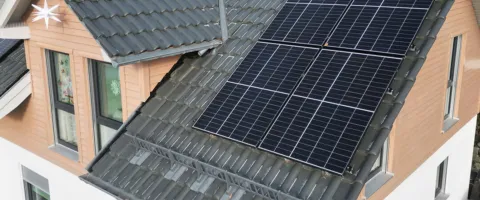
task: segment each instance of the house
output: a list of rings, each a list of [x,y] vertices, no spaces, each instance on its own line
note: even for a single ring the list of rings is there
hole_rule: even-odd
[[[51,21],[48,27],[41,21],[32,22],[34,15],[30,3],[43,7],[44,1],[0,1],[0,74],[0,156],[2,161],[0,187],[6,199],[296,199],[467,199],[477,114],[480,110],[480,48],[480,34],[477,21],[476,0],[363,1],[225,0],[167,1],[47,0],[48,6],[60,5],[56,12],[61,22]],[[315,121],[305,126],[326,124],[322,133],[331,134],[325,129],[337,119],[334,113],[353,109],[329,155],[335,154],[340,141],[350,134],[350,121],[362,120],[366,123],[356,139],[347,139],[355,144],[352,151],[340,150],[348,160],[331,164],[318,165],[319,153],[302,160],[301,154],[287,154],[261,145],[272,135],[275,125],[288,105],[303,106],[309,100],[335,105],[328,121]],[[247,136],[252,130],[231,129],[228,133],[238,133],[242,138],[224,135],[219,129],[200,128],[205,111],[215,105],[218,113],[233,99],[222,99],[222,91],[235,92],[238,87],[254,88],[256,99],[263,91],[271,96],[251,123],[263,130],[260,135]],[[328,100],[303,97],[303,105],[293,102],[294,88],[300,88],[309,75],[319,79],[341,61],[326,93],[339,89],[334,86],[344,68],[359,66],[348,85],[339,104]],[[241,77],[246,77],[256,67],[255,78],[267,67],[291,66],[277,88],[291,75],[294,81],[284,90],[276,90],[230,81],[246,66],[250,66]],[[367,90],[358,99],[377,103],[349,105],[342,100],[354,85],[363,68],[376,71],[369,79],[367,88],[377,83],[384,85],[380,96],[365,97]],[[236,123],[247,122],[246,114],[262,102],[252,100]],[[279,108],[268,107],[270,99],[282,99]],[[320,75],[311,75],[319,66],[324,66]],[[273,116],[263,115],[263,110],[274,109]],[[361,118],[356,112],[370,115],[367,121]],[[258,126],[261,115],[269,122]],[[336,61],[322,65],[323,57]],[[313,149],[323,148],[319,145],[321,135]],[[236,104],[248,93],[246,88]],[[314,110],[324,109],[319,104]],[[381,47],[387,42],[390,48]],[[305,119],[312,121],[313,115]]]

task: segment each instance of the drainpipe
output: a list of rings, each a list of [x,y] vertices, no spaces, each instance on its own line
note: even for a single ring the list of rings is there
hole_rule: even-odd
[[[220,20],[221,31],[223,43],[227,41],[229,36],[228,35],[228,31],[227,20],[225,8],[224,0],[219,0]]]

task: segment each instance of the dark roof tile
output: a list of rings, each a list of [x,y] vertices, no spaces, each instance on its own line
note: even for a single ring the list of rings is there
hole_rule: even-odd
[[[26,65],[25,52],[24,45],[22,41],[16,40],[0,39],[0,99],[28,70]]]
[[[133,59],[129,62],[137,62],[143,59],[141,55],[146,52],[154,52],[157,57],[162,57],[163,54],[159,50],[170,50],[167,52],[172,52],[175,48],[186,46],[187,50],[183,49],[178,51],[178,55],[188,50],[190,44],[204,44],[213,47],[219,43],[211,43],[214,41],[221,41],[220,14],[218,6],[218,1],[192,0],[174,0],[160,1],[148,0],[144,1],[124,0],[118,0],[114,1],[106,0],[67,0],[67,3],[77,15],[110,57],[115,61],[121,58],[126,58]],[[157,40],[162,41],[154,44],[150,43]]]

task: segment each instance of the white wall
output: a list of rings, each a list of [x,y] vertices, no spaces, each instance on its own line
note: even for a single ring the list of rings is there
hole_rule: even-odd
[[[476,121],[476,116],[463,127],[448,141],[436,152],[429,158],[401,184],[385,199],[390,200],[434,200],[435,191],[437,167],[441,163],[448,157],[448,162],[446,184],[446,193],[450,195],[448,199],[451,200],[463,200],[467,199],[468,195],[469,182],[471,165],[473,150]]]
[[[21,169],[22,165],[48,179],[49,183],[50,196],[52,200],[114,200],[115,198],[81,181],[78,177],[46,160],[41,158],[26,150],[0,137],[0,189],[1,199],[10,200],[25,200],[24,196],[23,181]]]

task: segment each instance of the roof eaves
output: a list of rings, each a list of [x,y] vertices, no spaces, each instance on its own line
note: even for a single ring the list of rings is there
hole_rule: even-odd
[[[100,179],[89,174],[87,174],[79,177],[80,179],[89,185],[93,186],[93,187],[102,191],[116,199],[120,200],[125,199],[135,200],[139,198],[137,198],[122,191],[113,187],[111,187]]]
[[[173,48],[165,49],[161,49],[149,52],[145,52],[140,54],[134,55],[130,55],[123,57],[112,57],[112,63],[119,66],[131,64],[141,62],[148,61],[160,58],[168,57],[197,51],[214,48],[223,43],[219,40],[214,40],[212,41],[206,42]]]
[[[416,42],[421,48],[417,51],[408,55],[406,59],[412,59],[412,62],[407,62],[408,68],[407,66],[403,67],[406,72],[406,76],[399,72],[396,79],[400,76],[404,76],[397,83],[392,84],[392,89],[397,89],[396,95],[391,98],[386,97],[383,103],[384,107],[379,108],[387,112],[386,117],[380,125],[379,129],[373,129],[377,132],[377,136],[373,143],[367,156],[366,160],[354,181],[353,186],[349,191],[346,199],[352,200],[357,199],[368,178],[369,173],[382,149],[384,142],[388,137],[396,118],[401,110],[408,95],[414,84],[416,78],[426,59],[427,55],[433,44],[440,29],[445,21],[446,17],[455,0],[447,0],[440,4],[441,8],[430,10],[437,16],[432,19],[429,28],[423,30],[424,33],[418,35],[426,35],[426,38],[420,38]],[[424,24],[428,24],[427,20]]]

